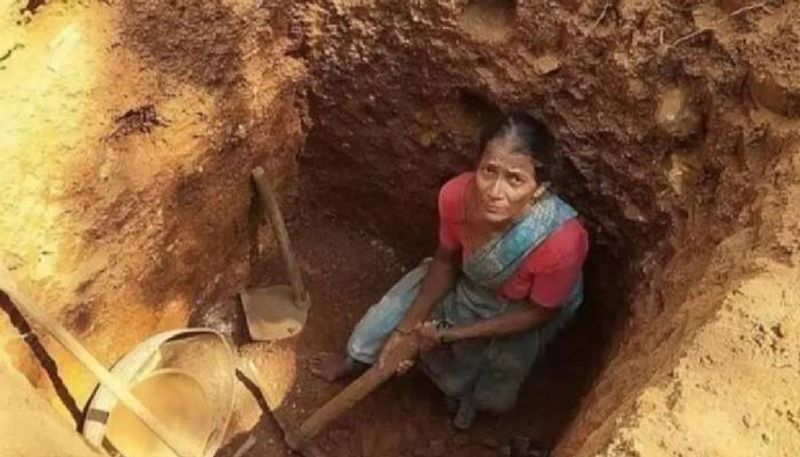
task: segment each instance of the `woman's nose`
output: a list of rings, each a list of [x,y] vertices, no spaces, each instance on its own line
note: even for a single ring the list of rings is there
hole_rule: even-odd
[[[492,199],[496,200],[502,198],[502,184],[500,179],[496,179],[489,188],[488,192],[488,196]]]

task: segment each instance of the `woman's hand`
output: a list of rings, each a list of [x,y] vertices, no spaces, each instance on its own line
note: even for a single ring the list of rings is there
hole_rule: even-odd
[[[436,323],[432,321],[426,321],[428,322],[423,322],[417,325],[414,330],[418,340],[419,348],[420,352],[427,352],[436,348],[441,344],[439,333]]]
[[[403,330],[399,329],[392,333],[384,345],[378,358],[378,366],[382,367],[389,363],[396,363],[396,374],[403,374],[409,371],[414,365],[414,358],[418,353],[430,351],[440,345],[440,338],[435,322],[421,322],[415,325],[412,331]],[[396,352],[406,350],[409,345],[413,346],[413,356],[396,361],[397,356]]]
[[[397,365],[395,369],[398,374],[404,374],[413,366],[414,358],[418,352],[417,347],[418,345],[416,333],[397,329],[391,334],[385,343],[378,358],[377,363],[378,367],[382,368],[388,364],[394,363]],[[396,361],[398,351],[408,351],[410,346],[413,348],[408,357]]]

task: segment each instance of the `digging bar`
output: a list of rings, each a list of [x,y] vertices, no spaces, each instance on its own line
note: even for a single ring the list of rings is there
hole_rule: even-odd
[[[4,291],[15,305],[25,312],[28,317],[43,327],[72,354],[106,387],[129,409],[171,450],[180,457],[197,457],[194,452],[184,448],[181,441],[177,440],[149,409],[136,398],[125,385],[114,377],[72,334],[58,322],[50,317],[44,309],[17,290],[6,267],[0,264],[0,290]]]
[[[291,448],[299,452],[313,445],[312,439],[343,414],[353,408],[355,404],[364,398],[389,379],[395,374],[401,361],[412,359],[416,356],[418,349],[415,341],[410,338],[404,338],[383,366],[374,365],[306,419],[296,431],[285,435],[286,442]]]
[[[256,385],[275,422],[282,431],[285,441],[290,442],[287,438],[290,429],[282,417],[277,412],[274,404],[270,401],[270,397],[267,393],[265,387],[266,386],[260,373],[255,365],[252,361],[243,362],[240,369],[249,376]],[[312,443],[308,443],[308,445],[300,449],[296,449],[290,446],[294,450],[305,457],[325,457],[324,453]]]

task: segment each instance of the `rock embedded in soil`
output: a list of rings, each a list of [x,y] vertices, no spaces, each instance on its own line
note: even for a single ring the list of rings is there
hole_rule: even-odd
[[[749,79],[749,85],[752,96],[763,107],[777,114],[790,118],[796,119],[800,118],[800,72],[800,64],[796,67],[790,70],[775,68],[761,68],[752,70]]]
[[[702,121],[702,117],[692,105],[689,91],[682,87],[673,87],[666,90],[660,95],[656,116],[656,120],[659,126],[667,133],[675,138],[684,139],[688,138],[699,133],[701,128]]]
[[[469,0],[459,18],[459,23],[462,29],[472,38],[480,42],[493,43],[499,43],[508,39],[512,33],[516,15],[516,0]]]
[[[759,26],[754,34],[752,47],[742,47],[743,51],[749,59],[747,82],[751,96],[758,104],[775,113],[793,119],[800,119],[800,45],[800,12],[795,8],[787,8],[779,13],[769,14],[758,21]]]
[[[533,64],[534,69],[537,74],[541,75],[545,75],[553,72],[557,70],[561,66],[560,61],[557,55],[547,53],[534,59]]]

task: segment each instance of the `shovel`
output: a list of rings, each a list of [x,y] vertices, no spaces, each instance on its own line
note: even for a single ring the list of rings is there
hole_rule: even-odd
[[[278,340],[291,337],[300,332],[305,324],[311,303],[310,298],[304,286],[299,269],[291,249],[288,233],[275,195],[261,167],[256,167],[252,172],[252,177],[255,183],[261,201],[266,210],[281,251],[290,284],[251,288],[241,291],[240,296],[252,340],[265,341]]]

